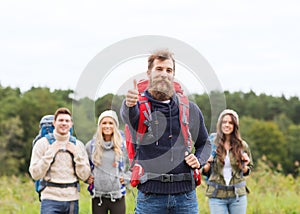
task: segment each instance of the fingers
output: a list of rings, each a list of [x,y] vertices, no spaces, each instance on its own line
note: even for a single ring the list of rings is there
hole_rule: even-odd
[[[244,152],[242,156],[242,159],[245,164],[248,165],[250,161],[250,159],[247,153]]]
[[[49,148],[53,153],[57,153],[61,148],[61,145],[59,144],[55,141],[55,142],[51,144]]]
[[[212,162],[213,160],[213,156],[211,154],[209,158],[207,161],[208,162]]]
[[[137,86],[137,82],[136,79],[133,80],[134,90],[138,90]]]
[[[89,183],[87,184],[92,184],[94,181],[94,176],[90,175],[87,182]]]
[[[129,90],[128,91],[126,95],[125,102],[126,100],[126,106],[128,107],[132,107],[136,105],[138,100],[138,95],[137,82],[134,78],[133,83],[133,89]]]
[[[66,144],[66,151],[67,149],[70,153],[74,154],[75,152],[75,148],[76,150],[75,146],[76,147],[73,143],[69,142]]]
[[[194,154],[188,154],[186,151],[185,153],[185,160],[188,165],[192,168],[200,168],[200,164],[197,158]]]

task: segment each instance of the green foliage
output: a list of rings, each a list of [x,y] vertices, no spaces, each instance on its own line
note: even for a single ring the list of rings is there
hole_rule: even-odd
[[[295,178],[290,175],[286,176],[280,173],[273,172],[266,161],[259,159],[257,162],[255,170],[247,178],[247,187],[251,190],[248,198],[247,214],[254,214],[260,213],[267,214],[293,214],[300,213],[300,209],[298,200],[300,195],[300,178]],[[17,214],[35,214],[39,213],[40,205],[37,194],[34,189],[34,182],[26,175],[24,176],[9,176],[11,177],[4,176],[0,177],[0,214],[8,213]],[[81,187],[79,205],[79,214],[91,214],[91,198],[87,190],[87,184],[80,182]],[[202,183],[197,189],[197,195],[199,206],[199,213],[204,214],[209,214],[208,198],[205,195],[206,185],[204,177]],[[136,195],[136,188],[130,188],[127,190],[126,201],[126,213],[130,214],[134,213]]]
[[[298,201],[300,193],[300,186],[299,177],[295,179],[293,176],[289,175],[285,176],[281,173],[273,172],[264,159],[259,159],[256,165],[256,169],[250,176],[247,180],[247,186],[250,187],[250,193],[248,197],[248,201],[249,201],[247,213],[262,213],[266,214],[271,213],[281,214],[300,213],[299,201]]]
[[[97,125],[96,118],[94,111],[94,102],[88,98],[84,98],[80,100],[75,102],[73,102],[73,117],[74,127],[75,133],[78,139],[82,140],[85,143],[92,138],[96,130]]]
[[[247,117],[241,119],[240,125],[242,136],[248,143],[252,151],[253,157],[255,161],[264,155],[270,162],[271,167],[275,170],[286,170],[286,166],[290,165],[289,159],[286,158],[288,153],[287,150],[287,142],[283,134],[279,129],[278,125],[273,122],[268,122]]]
[[[215,132],[217,120],[220,112],[224,110],[226,107],[226,102],[225,95],[222,93],[218,91],[213,91],[209,94],[199,95],[193,95],[188,98],[194,98],[194,100],[192,99],[199,107],[201,109],[203,116],[204,114],[205,122],[206,126],[210,133],[211,132]]]
[[[25,160],[24,156],[22,154],[23,143],[22,139],[23,135],[23,130],[20,118],[17,116],[8,119],[4,121],[0,121],[0,162],[1,162],[0,169],[0,176],[7,175],[18,174],[21,168],[21,165],[24,164]],[[1,133],[6,133],[2,135]]]
[[[32,141],[38,132],[39,128],[39,122],[42,116],[46,114],[53,114],[58,107],[67,107],[72,110],[74,125],[74,133],[78,139],[85,143],[92,137],[96,129],[97,119],[101,112],[108,109],[112,109],[116,111],[119,117],[120,124],[120,128],[125,127],[120,117],[119,112],[124,95],[118,95],[108,94],[97,99],[96,101],[86,98],[79,100],[73,100],[73,90],[54,90],[52,93],[49,88],[35,87],[22,94],[18,88],[2,87],[0,84],[0,160],[3,163],[0,168],[0,175],[17,174],[21,174],[28,171],[32,146]],[[287,100],[284,96],[280,97],[274,97],[263,94],[257,95],[252,91],[246,93],[240,92],[228,93],[212,92],[209,94],[194,94],[188,97],[199,106],[204,116],[207,129],[211,132],[215,130],[215,126],[218,115],[212,115],[212,107],[216,114],[220,112],[225,108],[233,108],[239,113],[241,120],[241,129],[242,135],[250,145],[255,160],[265,155],[270,163],[272,169],[281,171],[286,174],[293,173],[296,177],[295,165],[299,164],[300,148],[297,144],[299,140],[300,110],[300,102],[298,97],[293,97]],[[226,99],[224,104],[224,95]]]
[[[288,144],[287,148],[288,152],[288,156],[287,156],[290,161],[290,164],[286,167],[288,168],[288,172],[292,173],[294,176],[298,176],[299,174],[299,169],[298,169],[300,161],[300,151],[299,147],[300,137],[300,125],[290,125],[288,128],[286,140],[287,140]]]

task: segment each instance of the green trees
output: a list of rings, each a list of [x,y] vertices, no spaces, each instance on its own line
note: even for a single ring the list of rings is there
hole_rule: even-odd
[[[251,148],[254,160],[258,160],[260,158],[264,157],[269,161],[270,167],[276,170],[282,171],[286,172],[287,166],[289,165],[287,145],[284,134],[280,130],[278,126],[275,122],[269,121],[264,121],[247,117],[241,119],[241,128],[242,138],[246,140]]]
[[[4,87],[0,86],[0,175],[6,175],[17,174],[27,172],[31,155],[32,141],[39,130],[39,122],[42,116],[46,114],[53,114],[55,110],[59,107],[65,106],[72,110],[74,123],[74,133],[82,142],[86,143],[93,135],[97,126],[97,118],[102,111],[112,108],[119,114],[119,111],[124,95],[118,95],[108,94],[95,100],[84,98],[80,100],[72,100],[72,90],[56,90],[52,91],[48,88],[33,88],[23,93],[17,88]],[[211,106],[220,111],[223,110],[222,96],[226,98],[226,108],[231,108],[237,111],[240,116],[240,120],[242,137],[247,141],[251,148],[255,162],[262,157],[266,159],[272,169],[286,174],[291,173],[295,176],[299,174],[300,148],[298,145],[300,141],[300,103],[299,98],[295,97],[288,99],[284,97],[274,97],[263,94],[257,95],[252,91],[247,93],[239,92],[221,94],[217,92],[212,92],[212,94],[194,94],[189,97],[201,108],[207,127],[210,132],[214,131],[217,115],[212,115]],[[122,121],[120,119],[120,126],[123,127]]]

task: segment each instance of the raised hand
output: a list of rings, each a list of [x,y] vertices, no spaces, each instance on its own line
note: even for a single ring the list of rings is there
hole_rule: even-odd
[[[132,107],[136,105],[138,100],[138,92],[139,94],[137,87],[137,82],[134,78],[133,83],[134,87],[133,89],[129,89],[126,95],[126,106],[128,107]]]

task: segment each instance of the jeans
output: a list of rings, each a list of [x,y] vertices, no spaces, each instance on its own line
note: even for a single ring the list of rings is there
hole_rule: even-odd
[[[162,194],[152,194],[144,193],[138,190],[137,203],[135,210],[135,214],[172,214],[198,214],[198,204],[195,190],[194,190],[187,193],[179,194],[168,195]]]
[[[59,201],[44,199],[41,203],[41,214],[78,214],[78,200],[74,201]]]
[[[233,214],[246,214],[247,204],[247,196],[245,195],[239,197],[239,201],[234,197],[226,198],[222,199],[218,198],[210,198],[209,201],[210,213],[213,214],[228,214],[226,213]]]

